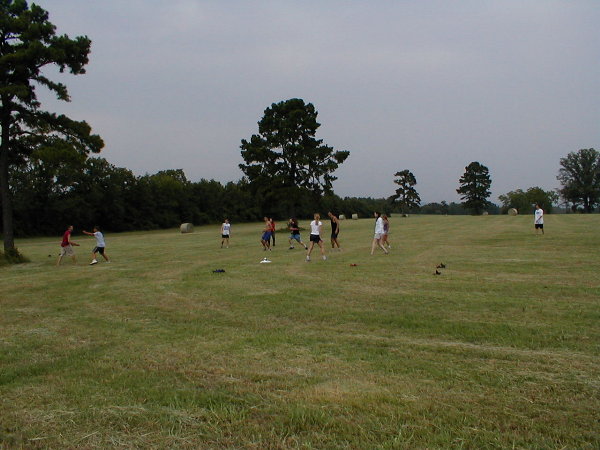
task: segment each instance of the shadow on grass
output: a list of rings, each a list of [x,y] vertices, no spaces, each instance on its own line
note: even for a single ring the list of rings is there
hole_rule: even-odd
[[[13,264],[18,264],[30,262],[30,260],[19,252],[17,248],[13,248],[5,252],[0,251],[0,266],[8,265]]]

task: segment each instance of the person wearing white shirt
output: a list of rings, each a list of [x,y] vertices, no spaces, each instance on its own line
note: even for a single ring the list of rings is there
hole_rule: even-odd
[[[221,247],[222,249],[225,243],[227,249],[229,247],[229,243],[231,224],[230,224],[228,219],[226,217],[223,222],[221,228],[221,236],[222,238]]]
[[[534,225],[536,232],[536,234],[539,234],[540,229],[541,230],[541,234],[544,234],[544,220],[543,215],[544,217],[544,212],[542,208],[541,208],[539,204],[536,204],[535,207],[536,208],[534,214]]]
[[[96,257],[97,253],[100,253],[106,262],[110,262],[109,258],[105,251],[105,246],[106,246],[105,242],[104,237],[98,226],[95,226],[92,233],[83,230],[84,234],[95,237],[96,241],[96,245],[92,251],[93,257],[92,262],[91,260],[90,265],[94,265],[98,263],[98,261]]]
[[[374,212],[374,216],[376,219],[374,235],[371,251],[371,255],[373,255],[376,247],[380,247],[384,252],[386,254],[388,254],[388,250],[384,247],[382,243],[382,239],[384,234],[384,221],[379,212]]]
[[[309,262],[311,253],[316,242],[319,245],[323,261],[327,259],[324,248],[322,240],[320,236],[321,233],[322,223],[320,220],[320,216],[317,212],[314,215],[314,220],[310,224],[311,232],[310,237],[310,241],[306,257],[306,261]]]

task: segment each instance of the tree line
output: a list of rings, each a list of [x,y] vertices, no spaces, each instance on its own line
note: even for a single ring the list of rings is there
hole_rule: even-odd
[[[48,11],[22,0],[0,0],[0,196],[4,250],[6,255],[18,255],[14,247],[14,236],[59,233],[70,223],[102,226],[109,231],[121,231],[173,227],[183,222],[201,224],[220,221],[226,216],[233,222],[257,220],[264,215],[278,218],[291,217],[308,217],[316,210],[371,217],[373,211],[410,213],[415,212],[439,214],[496,213],[512,207],[523,210],[538,202],[548,211],[557,200],[555,193],[536,188],[512,191],[500,197],[502,208],[489,202],[491,179],[488,168],[476,161],[469,164],[459,182],[460,203],[433,203],[422,206],[415,177],[407,168],[395,173],[396,192],[387,198],[341,198],[333,193],[334,171],[350,156],[348,151],[335,150],[316,137],[319,124],[315,107],[301,99],[292,99],[273,104],[265,110],[256,134],[240,142],[242,179],[224,184],[213,180],[189,181],[181,169],[136,176],[129,169],[116,167],[104,159],[90,156],[100,152],[104,144],[87,123],[42,110],[36,94],[36,87],[45,87],[63,101],[70,101],[66,86],[48,79],[42,72],[43,67],[52,66],[75,75],[84,74],[92,42],[85,36],[73,38],[56,34],[56,28],[49,20]],[[600,155],[595,149],[583,149],[562,159],[558,178],[562,185],[559,194],[576,209],[581,207],[585,212],[592,212],[600,202]]]
[[[277,218],[288,217],[288,205],[284,202],[272,202],[272,196],[255,196],[246,179],[225,183],[205,179],[195,182],[188,180],[183,170],[167,170],[136,177],[129,169],[117,167],[100,157],[57,164],[42,160],[32,161],[11,173],[11,190],[14,203],[13,213],[16,236],[48,235],[61,233],[68,224],[85,224],[89,227],[96,225],[113,232],[170,228],[188,221],[197,225],[220,222],[225,216],[233,222],[243,222],[259,220],[265,215]],[[356,213],[363,217],[371,216],[373,210],[385,210],[387,201],[383,199],[361,198],[342,198],[334,194],[323,195],[315,205],[312,192],[306,190],[299,193],[296,200],[296,213],[299,218],[310,217],[316,208],[348,214]]]

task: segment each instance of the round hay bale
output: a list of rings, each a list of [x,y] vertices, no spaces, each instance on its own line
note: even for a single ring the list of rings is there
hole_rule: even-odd
[[[490,214],[486,211],[485,211],[481,214],[485,216],[489,215]]]
[[[340,214],[339,219],[340,220],[344,220],[346,219],[345,216],[346,215]]]
[[[191,223],[182,223],[180,227],[180,232],[183,233],[192,233],[193,231],[193,224]]]
[[[358,215],[357,213],[353,213],[352,216],[352,220],[358,220]]]
[[[518,212],[516,208],[510,208],[508,211],[508,215],[513,216],[517,216],[518,214]]]

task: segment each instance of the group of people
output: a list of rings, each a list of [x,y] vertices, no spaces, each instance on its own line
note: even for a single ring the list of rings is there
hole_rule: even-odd
[[[377,247],[381,248],[386,255],[391,247],[388,239],[389,227],[389,220],[386,214],[383,215],[378,212],[374,212],[374,218],[376,219],[374,236],[371,251],[372,256]],[[319,246],[323,260],[327,259],[323,243],[321,236],[323,223],[320,220],[320,215],[315,212],[313,221],[310,224],[310,242],[308,247],[304,246],[307,251],[306,257],[306,261],[310,261],[310,257],[315,244]],[[334,214],[328,211],[328,216],[331,222],[331,248],[341,250],[340,244],[338,238],[340,230],[340,219]],[[293,239],[301,243],[299,232],[296,219],[290,219],[290,224],[294,225],[293,231],[290,237],[290,245]],[[294,248],[291,244],[290,248]]]
[[[309,245],[305,244],[301,239],[299,223],[295,217],[289,219],[287,226],[290,233],[288,241],[290,250],[295,248],[294,243],[301,244],[306,252],[306,262],[310,261],[315,244],[318,245],[323,260],[327,259],[321,235],[323,225],[319,213],[315,213],[313,219],[310,223],[310,230]],[[388,216],[374,211],[375,224],[374,235],[371,248],[371,255],[379,248],[387,255],[391,247],[388,238],[390,224]],[[82,230],[83,234],[96,238],[96,244],[92,251],[92,259],[90,265],[98,264],[97,254],[101,255],[106,262],[111,262],[105,250],[106,245],[104,237],[99,227],[95,226],[92,232]],[[74,228],[71,224],[64,233],[62,239],[60,253],[56,265],[59,266],[65,256],[70,256],[76,264],[76,256],[73,247],[80,245],[70,239]],[[272,246],[275,246],[275,234],[276,226],[273,218],[263,217],[264,224],[261,237],[261,243],[265,251],[271,251]],[[338,238],[340,231],[340,218],[331,212],[327,212],[331,223],[331,248],[341,250]],[[536,233],[544,234],[544,212],[539,204],[535,204],[534,222]],[[221,247],[229,248],[229,241],[231,233],[231,224],[226,217],[221,226]]]
[[[287,227],[290,233],[288,241],[290,250],[294,249],[296,243],[301,245],[306,252],[306,261],[310,261],[315,244],[319,247],[322,259],[327,259],[322,237],[321,238],[323,225],[319,213],[315,213],[313,219],[310,223],[310,233],[308,245],[303,242],[301,238],[298,219],[294,217],[290,218],[287,224]],[[374,236],[372,245],[371,254],[374,254],[376,248],[381,248],[386,255],[391,247],[388,239],[389,227],[389,221],[388,216],[375,211],[374,218],[376,219]],[[273,218],[264,217],[260,241],[264,251],[271,251],[275,244],[275,239],[276,225]],[[330,240],[332,249],[342,250],[338,238],[340,231],[340,218],[331,212],[327,212],[331,223],[331,233]],[[225,247],[228,248],[231,231],[231,224],[226,217],[221,226],[221,248]]]
[[[93,265],[98,264],[97,254],[100,254],[106,262],[110,263],[110,260],[105,250],[105,240],[103,234],[98,226],[95,226],[92,233],[84,230],[82,232],[86,235],[94,237],[96,240],[96,244],[92,251],[92,261],[88,264]],[[60,265],[64,256],[72,257],[73,263],[77,264],[76,256],[73,247],[81,245],[71,240],[71,236],[74,228],[71,224],[64,233],[62,239],[60,246],[61,246],[59,256],[56,265]]]

